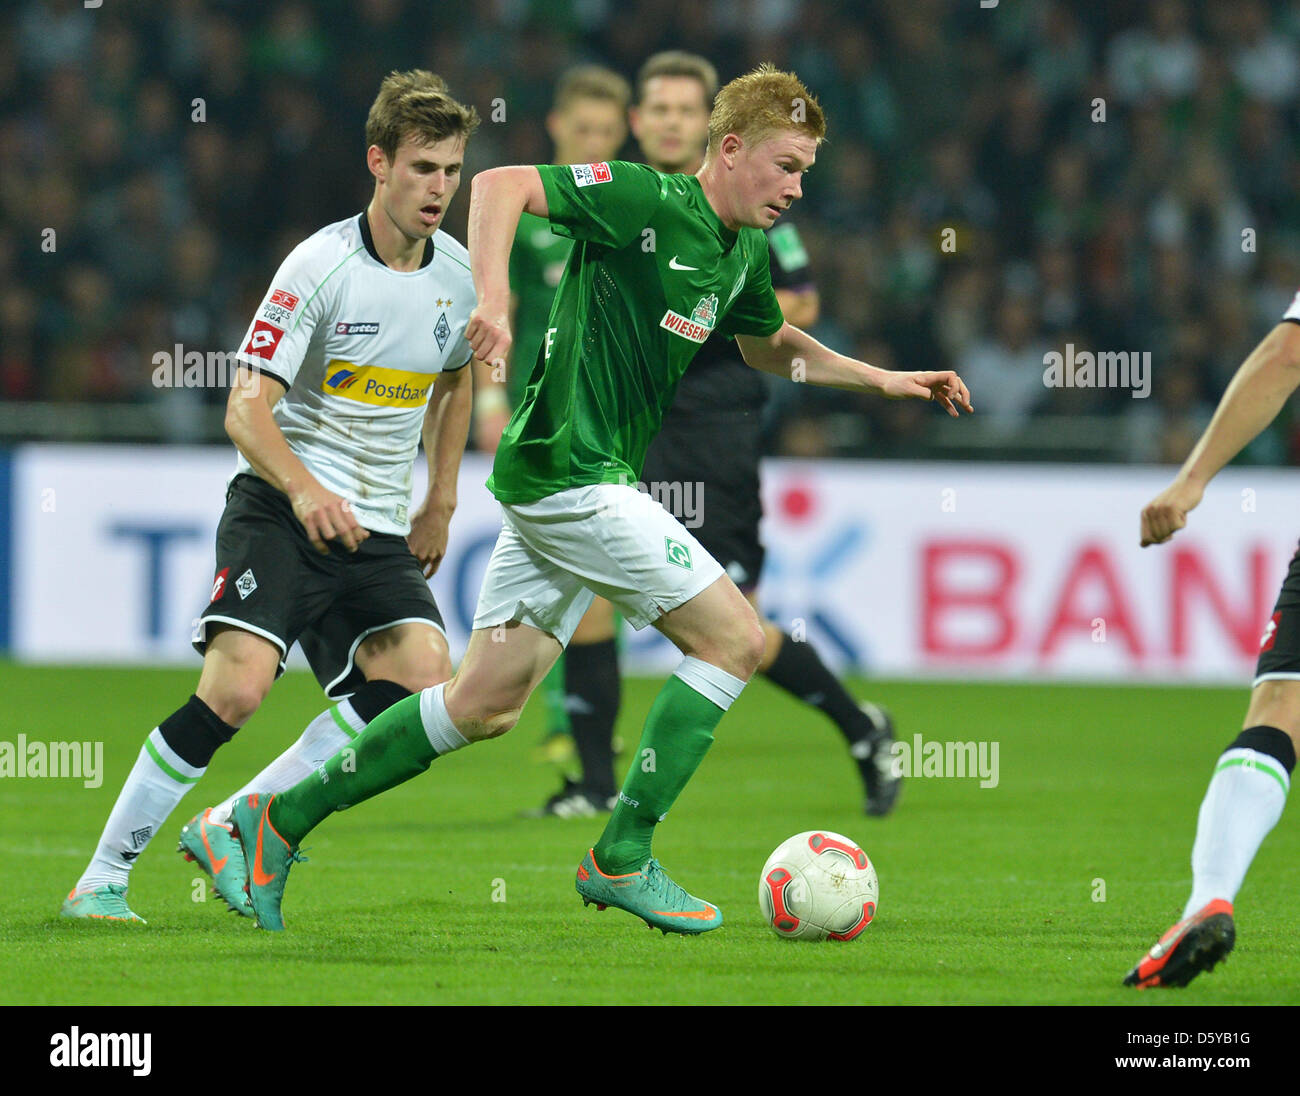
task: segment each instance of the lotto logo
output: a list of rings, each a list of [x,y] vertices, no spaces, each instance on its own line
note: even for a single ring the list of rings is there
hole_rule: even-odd
[[[608,182],[612,180],[612,172],[607,162],[591,164],[580,164],[570,165],[577,186],[581,187]]]
[[[292,312],[296,307],[299,302],[299,298],[289,292],[277,289],[272,291],[269,298],[270,302],[283,307]]]
[[[210,598],[210,602],[215,602],[221,599],[224,595],[229,574],[230,568],[227,567],[218,572],[215,577]]]
[[[270,360],[273,356],[283,335],[283,331],[264,321],[258,320],[254,325],[248,343],[244,349],[244,354]]]

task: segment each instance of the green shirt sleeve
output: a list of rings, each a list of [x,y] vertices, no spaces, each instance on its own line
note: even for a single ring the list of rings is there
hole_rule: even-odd
[[[752,230],[745,241],[749,254],[745,284],[717,326],[718,331],[728,337],[741,334],[763,337],[770,336],[780,329],[784,322],[784,316],[772,285],[769,252],[766,236],[758,230]]]
[[[645,165],[619,161],[605,163],[574,165],[538,165],[547,199],[549,220],[553,231],[566,237],[615,248],[622,247],[636,239],[648,226],[666,192],[666,178]]]

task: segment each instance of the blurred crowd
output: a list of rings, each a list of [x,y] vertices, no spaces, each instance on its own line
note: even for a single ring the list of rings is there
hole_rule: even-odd
[[[431,67],[485,118],[467,156],[467,171],[551,158],[542,122],[558,74],[579,61],[599,61],[630,77],[652,51],[682,47],[709,57],[725,81],[766,59],[797,71],[822,100],[831,130],[793,216],[808,246],[823,304],[815,334],[836,348],[889,368],[957,367],[971,386],[983,436],[1012,454],[1035,425],[1077,419],[1116,455],[1141,462],[1182,459],[1237,366],[1285,310],[1300,284],[1300,7],[1261,0],[1156,0],[1120,5],[1011,0],[988,7],[952,0],[490,0],[464,5],[414,0],[142,0],[90,8],[81,0],[16,0],[0,16],[0,400],[147,403],[165,397],[150,381],[158,351],[235,349],[278,262],[306,234],[362,209],[371,189],[361,137],[366,112],[383,74],[395,68]],[[964,424],[944,422],[921,404],[888,404],[786,384],[773,391],[771,450],[796,455],[902,456],[942,451]],[[1126,389],[1045,386],[1046,356],[1079,352],[1150,354],[1150,397],[1139,400]],[[1300,463],[1300,424],[1286,416],[1246,454],[1259,463]],[[468,191],[455,201],[444,227],[463,240]],[[197,390],[165,398],[221,403],[224,392]],[[186,440],[186,416],[175,415],[171,440]]]

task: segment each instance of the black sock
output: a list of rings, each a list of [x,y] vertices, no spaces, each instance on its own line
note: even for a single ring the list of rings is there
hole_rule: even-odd
[[[404,686],[384,679],[369,680],[347,698],[359,718],[367,724],[389,707],[412,694]]]
[[[1226,749],[1241,748],[1248,748],[1276,758],[1289,775],[1294,771],[1297,759],[1293,742],[1287,733],[1277,728],[1265,725],[1257,725],[1242,731],[1238,736]]]
[[[611,639],[589,644],[570,644],[565,653],[565,703],[579,760],[582,768],[581,785],[588,796],[594,799],[607,799],[617,793],[613,765],[612,737],[620,702],[621,681],[615,640]]]
[[[166,744],[186,763],[197,768],[205,768],[219,747],[230,740],[238,729],[225,723],[196,695],[192,695],[187,703],[159,724],[159,731]]]
[[[771,681],[804,702],[821,710],[832,720],[850,743],[858,742],[872,731],[873,725],[854,699],[825,665],[810,643],[796,641],[784,633],[782,644],[775,660],[763,673]]]

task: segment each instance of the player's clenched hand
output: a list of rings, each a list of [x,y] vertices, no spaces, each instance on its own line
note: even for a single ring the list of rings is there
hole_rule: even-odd
[[[508,359],[512,341],[512,335],[510,330],[508,305],[494,306],[487,301],[479,305],[471,312],[465,335],[475,357],[494,366],[504,363]]]
[[[452,512],[450,508],[435,506],[425,503],[413,514],[411,520],[411,529],[407,537],[408,547],[419,563],[425,578],[431,577],[437,570],[445,556],[448,537],[449,523]]]
[[[959,415],[958,406],[969,412],[973,412],[968,389],[957,374],[951,370],[941,371],[884,372],[881,394],[890,399],[915,398],[938,401],[954,418]]]
[[[318,552],[328,553],[328,541],[337,539],[350,551],[355,551],[369,535],[368,531],[359,525],[348,501],[316,484],[296,491],[291,497],[294,513],[303,526],[311,542]]]
[[[1187,514],[1200,503],[1204,488],[1190,481],[1176,480],[1172,484],[1153,499],[1141,512],[1141,547],[1164,543],[1177,531],[1185,527]]]

